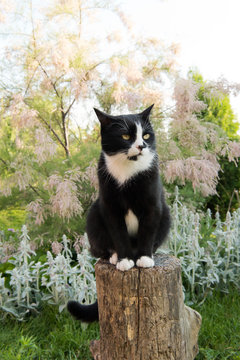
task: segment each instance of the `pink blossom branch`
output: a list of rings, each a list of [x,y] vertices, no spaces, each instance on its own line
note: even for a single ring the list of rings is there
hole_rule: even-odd
[[[66,155],[68,158],[70,154],[69,150],[69,146],[67,133],[66,120],[66,116],[64,112],[62,110],[62,130],[65,144],[64,148],[65,148]]]
[[[64,114],[65,114],[66,117],[67,115],[71,109],[74,104],[76,100],[75,97],[74,99],[67,110]]]
[[[47,126],[54,135],[60,144],[64,149],[67,155],[68,150],[65,145],[62,141],[58,135],[47,121],[39,114],[38,115],[41,119]]]
[[[29,183],[28,182],[28,186],[39,196],[40,196],[40,194],[34,186]],[[5,166],[9,169],[10,169],[10,167],[6,161],[4,159],[0,158],[0,162],[1,160]]]
[[[31,189],[39,196],[41,196],[39,192],[37,191],[35,187],[34,187],[30,184],[28,184]]]
[[[90,72],[95,69],[100,65],[105,63],[106,61],[107,60],[103,60],[95,64],[87,70],[85,75],[86,77],[87,78]]]
[[[34,70],[32,76],[30,78],[25,91],[24,94],[25,97],[30,87],[32,81],[39,66],[39,64]]]
[[[56,82],[54,83],[50,77],[47,72],[43,67],[40,61],[36,58],[37,63],[38,62],[41,69],[49,80],[58,98],[61,98],[61,96],[60,96],[58,91],[56,87]]]

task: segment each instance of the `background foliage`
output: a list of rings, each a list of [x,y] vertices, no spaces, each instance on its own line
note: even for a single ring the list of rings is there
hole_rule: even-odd
[[[47,340],[53,344],[51,356],[46,343],[21,325],[21,335],[16,342],[3,348],[4,358],[63,358],[76,359],[75,350],[82,343],[81,354],[89,358],[86,343],[88,336],[69,320],[63,310],[69,297],[89,302],[95,297],[93,270],[94,261],[87,252],[84,234],[86,213],[99,192],[95,165],[101,149],[99,127],[91,109],[96,106],[111,114],[138,112],[154,103],[152,119],[156,135],[160,169],[168,201],[172,209],[173,225],[167,250],[179,257],[182,262],[185,297],[188,303],[200,306],[207,319],[200,337],[203,345],[198,359],[238,358],[238,328],[236,323],[234,341],[227,343],[230,336],[219,320],[220,346],[214,334],[208,342],[207,335],[212,333],[210,308],[215,312],[210,295],[214,294],[222,314],[232,301],[238,301],[240,243],[239,192],[240,186],[238,160],[240,156],[239,125],[230,103],[230,94],[239,92],[239,84],[231,83],[222,78],[214,82],[203,79],[198,70],[191,70],[186,78],[181,78],[177,64],[178,46],[136,34],[118,2],[89,0],[15,1],[1,0],[0,5],[0,23],[2,44],[0,58],[0,237],[1,241],[0,268],[0,303],[4,326],[8,329],[13,323],[11,316],[26,320],[31,330],[35,326],[35,313],[49,314],[53,328],[61,330],[67,340],[51,331]],[[98,329],[94,326],[89,329],[89,336],[96,336]],[[221,302],[222,292],[229,293],[228,300]],[[62,311],[61,316],[56,314],[56,307]],[[76,342],[70,335],[73,331],[76,335]],[[69,350],[67,356],[61,344]],[[47,329],[43,321],[41,330]],[[107,14],[110,22],[104,21]]]

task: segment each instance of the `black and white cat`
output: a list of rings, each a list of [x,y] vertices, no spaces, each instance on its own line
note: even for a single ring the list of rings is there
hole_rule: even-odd
[[[98,164],[99,196],[90,209],[87,220],[87,231],[92,255],[98,258],[107,259],[119,270],[126,271],[134,266],[146,268],[154,266],[153,254],[166,238],[170,227],[170,216],[169,209],[165,202],[163,190],[160,179],[154,132],[149,119],[153,105],[139,114],[113,116],[94,109],[101,124],[101,136],[102,150]],[[68,305],[68,309],[76,317],[84,321],[92,321],[96,319],[97,313],[97,304],[85,306],[71,300]]]

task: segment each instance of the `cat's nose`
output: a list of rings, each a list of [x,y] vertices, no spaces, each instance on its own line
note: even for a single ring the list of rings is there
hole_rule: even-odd
[[[140,145],[138,145],[137,147],[141,152],[145,147],[146,149],[146,145],[144,144]]]

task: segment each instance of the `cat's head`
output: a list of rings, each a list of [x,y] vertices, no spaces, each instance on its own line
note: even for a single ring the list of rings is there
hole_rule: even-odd
[[[142,112],[138,114],[134,114],[115,116],[109,115],[97,109],[94,109],[97,116],[101,124],[101,136],[102,148],[105,154],[109,156],[113,156],[120,153],[127,158],[125,160],[133,161],[137,161],[155,151],[155,135],[149,119],[151,110],[153,105]]]

